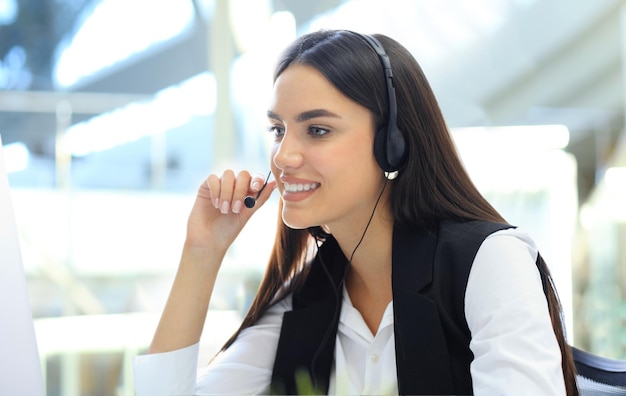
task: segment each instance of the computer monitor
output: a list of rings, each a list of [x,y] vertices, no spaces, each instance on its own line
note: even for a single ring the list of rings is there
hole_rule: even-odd
[[[28,298],[26,281],[9,187],[1,137],[0,135],[0,395],[17,395],[44,396],[45,392],[31,310]]]

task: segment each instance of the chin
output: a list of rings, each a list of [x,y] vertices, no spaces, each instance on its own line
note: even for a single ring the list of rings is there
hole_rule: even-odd
[[[290,228],[295,229],[307,229],[319,225],[319,224],[311,222],[296,216],[291,215],[284,210],[283,209],[282,216],[282,220],[284,224]]]

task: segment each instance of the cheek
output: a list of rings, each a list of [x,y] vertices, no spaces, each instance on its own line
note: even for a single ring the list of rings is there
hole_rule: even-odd
[[[373,148],[373,144],[368,141],[357,141],[350,144],[344,149],[342,153],[337,153],[333,156],[336,158],[341,158],[352,169],[358,166],[358,171],[369,172],[373,174],[377,174],[382,171],[378,165],[375,158]]]
[[[271,144],[270,155],[270,159],[272,162],[273,165],[273,161],[276,154],[277,153],[280,146],[279,145],[276,141],[273,141]]]
[[[278,170],[278,168],[275,163],[275,157],[277,153],[279,148],[278,144],[274,143],[271,146],[269,162],[270,160],[270,166],[275,175]]]
[[[279,182],[279,180],[281,173],[280,169],[275,165],[274,161],[274,157],[277,151],[273,148],[271,149],[269,162],[270,170],[275,181],[276,179],[277,183],[277,188],[282,194],[282,183]]]

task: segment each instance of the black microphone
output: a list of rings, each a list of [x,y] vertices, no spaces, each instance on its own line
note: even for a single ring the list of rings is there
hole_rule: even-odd
[[[261,193],[262,193],[268,182],[269,178],[271,174],[271,170],[270,170],[264,184],[255,197],[250,196],[246,196],[244,200],[244,205],[248,208],[250,209],[254,207],[256,203],[256,201],[259,197]]]

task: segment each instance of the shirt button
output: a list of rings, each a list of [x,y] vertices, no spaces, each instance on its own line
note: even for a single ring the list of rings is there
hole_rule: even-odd
[[[373,354],[371,357],[372,364],[373,363],[377,363],[379,359],[379,356],[377,354]]]

